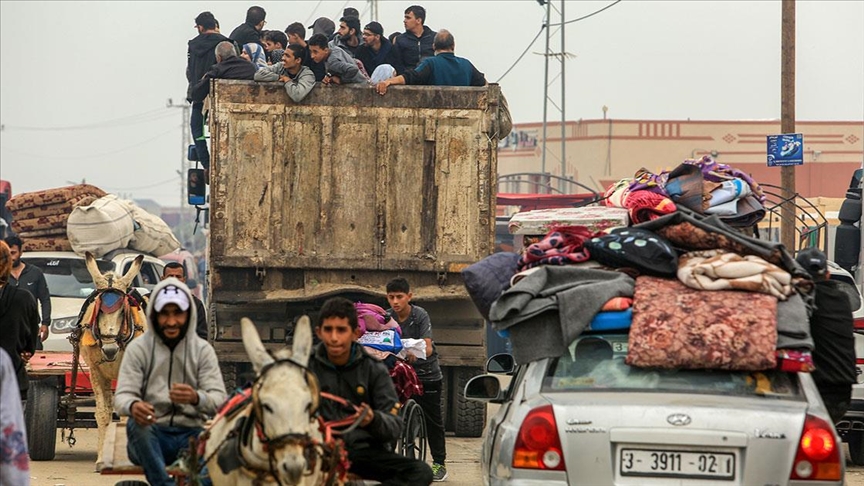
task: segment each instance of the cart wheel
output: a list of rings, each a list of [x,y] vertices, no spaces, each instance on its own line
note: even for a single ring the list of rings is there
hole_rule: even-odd
[[[31,460],[38,461],[49,461],[55,458],[58,405],[58,390],[54,379],[29,380],[28,398],[25,413],[25,419],[27,430],[28,446]]]
[[[399,453],[405,457],[425,461],[427,453],[427,433],[425,419],[422,409],[414,400],[408,399],[401,409],[403,412],[403,431],[399,441]]]

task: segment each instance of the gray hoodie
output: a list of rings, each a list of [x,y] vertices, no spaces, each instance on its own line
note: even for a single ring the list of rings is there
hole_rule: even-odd
[[[342,85],[346,84],[367,83],[368,79],[361,73],[355,59],[350,54],[340,47],[330,46],[330,54],[325,61],[325,65],[328,74],[339,77]]]
[[[148,329],[143,335],[131,341],[123,356],[114,401],[115,409],[120,416],[131,416],[130,407],[137,401],[143,400],[153,405],[156,413],[156,423],[165,426],[192,427],[203,427],[205,420],[204,415],[214,415],[218,406],[226,400],[226,393],[216,354],[211,345],[195,334],[196,308],[194,303],[190,305],[188,322],[179,341],[173,349],[167,346],[161,333],[157,331],[156,315],[151,304],[147,308]],[[199,401],[197,405],[172,403],[169,398],[169,390],[172,383],[187,383],[197,390]],[[186,293],[190,303],[194,302],[187,286],[175,278],[169,278],[156,285],[151,294],[151,298],[168,285],[174,285]]]

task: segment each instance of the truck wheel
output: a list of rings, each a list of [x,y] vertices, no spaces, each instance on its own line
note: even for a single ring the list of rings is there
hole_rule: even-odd
[[[133,480],[126,480],[115,483],[115,486],[149,486],[147,482],[143,481]]]
[[[859,466],[864,465],[864,433],[855,433],[850,435],[849,442],[848,442],[851,460],[854,465]]]
[[[236,363],[230,362],[220,362],[219,364],[227,394],[231,396],[238,385],[237,378],[238,370],[237,372],[238,367]]]
[[[468,381],[473,377],[482,374],[483,370],[479,368],[461,367],[453,368],[453,388],[449,391],[454,400],[454,432],[457,437],[481,437],[486,421],[486,407],[484,403],[467,400],[464,396],[464,388]]]
[[[28,446],[31,460],[38,461],[54,460],[55,456],[58,404],[58,390],[53,379],[45,380],[29,380],[28,398],[26,406],[25,420],[27,429]]]

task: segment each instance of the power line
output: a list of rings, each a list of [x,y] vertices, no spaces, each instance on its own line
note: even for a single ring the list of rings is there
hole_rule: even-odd
[[[304,27],[306,26],[315,14],[321,5],[323,1],[324,0],[319,0],[317,4],[314,8],[312,12],[304,23]]]
[[[529,44],[522,53],[516,60],[494,83],[500,83],[500,82],[522,59],[525,55],[530,49],[540,36],[546,27],[544,24],[540,29],[535,37]]]
[[[619,3],[622,0],[617,0],[605,7],[585,16],[570,20],[565,22],[541,26],[540,30],[535,37],[529,44],[517,59],[496,81],[498,83],[520,62],[540,36],[544,29],[549,27],[566,25],[572,23],[587,19],[604,11]]]
[[[584,20],[600,13],[604,11],[621,2],[621,0],[617,0],[603,8],[596,11],[590,14],[558,24],[551,24],[550,27],[570,24],[573,23]]]
[[[173,126],[170,130],[160,133],[153,137],[119,149],[99,154],[91,154],[80,156],[54,156],[33,154],[21,151],[0,145],[0,148],[22,155],[35,158],[42,159],[73,160],[78,160],[98,158],[119,153],[143,145],[163,136],[176,131],[177,127]]]
[[[128,187],[119,187],[99,186],[103,189],[106,189],[112,191],[125,191],[140,190],[152,188],[161,186],[169,183],[176,182],[177,178],[173,176],[172,178],[156,183],[144,186]]]
[[[163,110],[166,108],[159,108],[145,112],[109,120],[87,124],[77,125],[47,127],[43,126],[27,126],[3,125],[3,130],[32,131],[64,131],[81,130],[98,129],[123,126],[127,126],[155,121],[169,117],[171,113]]]

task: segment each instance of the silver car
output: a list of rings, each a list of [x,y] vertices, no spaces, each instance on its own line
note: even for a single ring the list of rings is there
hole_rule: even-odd
[[[486,371],[512,375],[509,386],[503,388],[498,376],[486,374],[474,378],[466,384],[465,397],[502,405],[487,427],[483,443],[481,462],[485,484],[502,485],[806,485],[841,485],[845,471],[841,444],[810,375],[776,371],[754,372],[637,369],[624,364],[628,343],[627,334],[582,335],[561,358],[545,359],[515,367],[509,354],[490,357]]]

